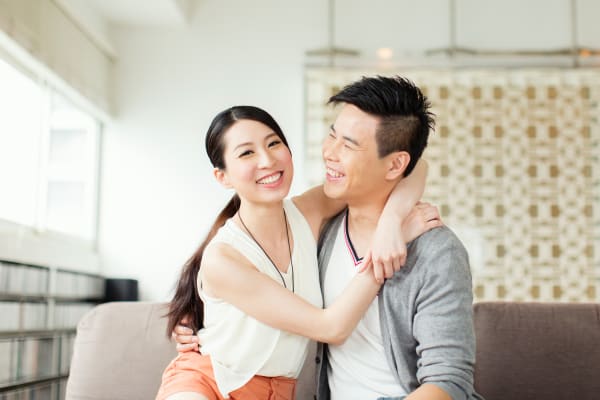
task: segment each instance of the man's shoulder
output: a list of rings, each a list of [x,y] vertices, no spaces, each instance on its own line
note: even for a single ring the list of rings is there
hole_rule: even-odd
[[[447,276],[447,279],[457,279],[470,276],[470,270],[468,254],[463,244],[454,232],[446,226],[442,226],[426,232],[408,244],[407,253],[407,259],[405,267],[414,275],[429,276],[430,274]]]
[[[434,254],[451,249],[459,251],[466,251],[463,244],[456,234],[448,227],[444,225],[444,226],[434,228],[422,234],[418,237],[408,244],[408,251],[410,252]]]

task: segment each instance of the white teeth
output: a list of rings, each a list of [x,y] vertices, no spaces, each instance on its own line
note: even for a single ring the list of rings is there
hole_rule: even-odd
[[[282,174],[281,173],[277,173],[264,178],[257,181],[257,183],[262,184],[268,184],[272,183],[276,181],[280,178]]]
[[[327,169],[327,174],[335,178],[339,178],[344,176],[344,175],[332,169],[328,168]]]

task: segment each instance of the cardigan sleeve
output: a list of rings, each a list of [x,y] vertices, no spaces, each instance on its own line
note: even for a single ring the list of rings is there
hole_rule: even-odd
[[[425,383],[435,384],[456,400],[481,398],[473,391],[473,374],[475,355],[475,338],[473,324],[472,297],[472,284],[467,253],[459,239],[446,226],[428,231],[409,244],[406,265],[385,283],[379,300],[383,345],[389,365],[396,374],[399,383],[409,394]]]
[[[475,357],[475,338],[473,324],[472,297],[472,282],[467,253],[463,245],[451,231],[446,228],[433,235],[418,247],[419,254],[415,268],[420,277],[420,287],[414,303],[413,334],[416,341],[417,369],[417,379],[419,384],[430,383],[438,386],[449,394],[453,400],[470,398],[473,391],[473,372]]]

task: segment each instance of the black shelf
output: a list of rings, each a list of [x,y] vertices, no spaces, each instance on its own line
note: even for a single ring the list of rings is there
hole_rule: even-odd
[[[0,301],[21,302],[47,302],[48,296],[42,294],[38,295],[27,295],[7,293],[0,293]]]
[[[0,392],[4,392],[16,390],[23,388],[29,387],[35,385],[39,385],[49,383],[57,382],[62,380],[68,378],[69,374],[60,374],[62,375],[57,375],[45,377],[27,379],[5,383],[0,383]]]
[[[29,330],[7,331],[0,331],[0,340],[12,339],[35,338],[51,338],[67,334],[76,334],[76,328],[62,328],[64,329],[40,330]]]
[[[92,297],[88,297],[45,295],[24,295],[20,294],[4,293],[0,292],[0,301],[17,302],[24,302],[39,303],[46,302],[49,300],[53,300],[57,302],[64,303],[100,303],[104,301],[104,298]]]
[[[0,260],[0,303],[3,307],[2,323],[0,323],[0,350],[3,361],[0,365],[0,399],[25,398],[29,399],[40,398],[51,400],[62,400],[64,396],[64,383],[68,376],[72,348],[76,333],[76,324],[83,314],[98,304],[104,302],[105,280],[101,275],[64,269],[57,266],[45,266],[24,264]]]

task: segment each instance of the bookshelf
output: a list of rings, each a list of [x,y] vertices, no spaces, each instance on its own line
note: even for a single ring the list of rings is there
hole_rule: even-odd
[[[105,279],[98,275],[67,270],[59,268],[24,264],[0,260],[0,400],[24,400],[37,399],[60,400],[65,398],[65,390],[77,324],[80,318],[104,298]]]

